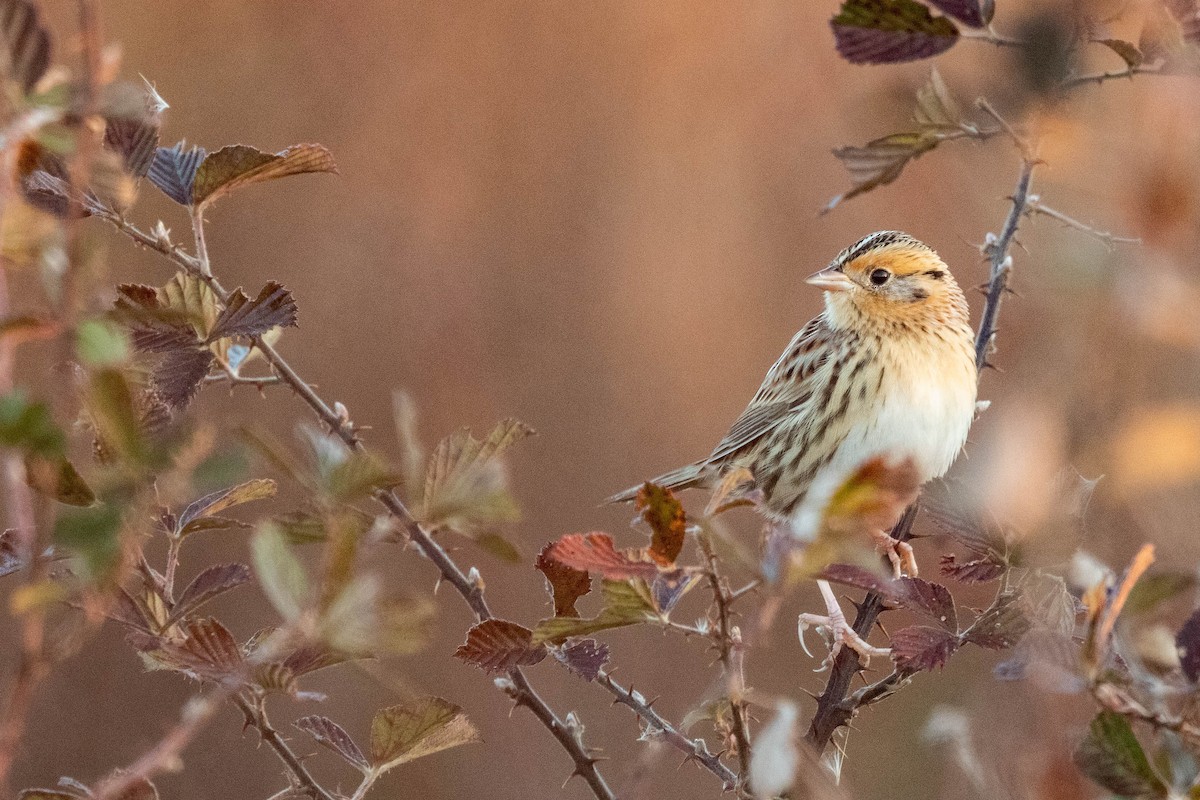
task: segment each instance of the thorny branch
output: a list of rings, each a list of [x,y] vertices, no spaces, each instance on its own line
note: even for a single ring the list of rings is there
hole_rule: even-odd
[[[1142,242],[1139,238],[1122,236],[1106,231],[1102,231],[1075,218],[1042,203],[1040,196],[1035,194],[1029,194],[1027,201],[1026,214],[1031,217],[1039,214],[1055,220],[1068,227],[1086,234],[1098,240],[1111,250],[1115,244],[1136,244]]]
[[[1060,84],[1061,89],[1070,89],[1093,83],[1098,85],[1110,80],[1125,78],[1132,78],[1136,75],[1149,75],[1162,74],[1163,64],[1153,64],[1151,65],[1132,65],[1122,70],[1084,74],[1067,79]]]
[[[467,575],[439,543],[420,526],[398,495],[389,490],[377,490],[374,496],[398,522],[419,550],[437,567],[443,580],[451,584],[469,606],[479,622],[493,618],[483,594],[482,582],[475,574]],[[595,796],[604,800],[615,800],[615,796],[596,767],[597,760],[580,741],[576,733],[565,724],[538,693],[521,669],[517,668],[508,673],[515,702],[528,708],[551,733],[576,764],[574,772],[584,778]],[[152,236],[137,228],[111,209],[97,207],[94,214],[108,222],[136,242],[160,253],[185,270],[201,278],[224,303],[228,294],[211,272],[204,246],[203,219],[193,215],[199,258],[187,254],[164,235]],[[259,336],[252,340],[280,378],[315,412],[322,422],[352,450],[362,450],[355,425],[340,415],[315,392],[271,345]]]
[[[319,785],[277,730],[270,725],[262,698],[255,698],[252,703],[239,694],[235,694],[232,700],[245,716],[247,723],[254,726],[262,738],[278,756],[298,786],[314,800],[333,800],[332,795]]]
[[[986,300],[975,341],[976,365],[981,375],[994,348],[997,321],[1003,297],[1007,291],[1013,261],[1008,252],[1029,202],[1032,173],[1038,162],[1025,142],[984,102],[982,108],[992,114],[1013,137],[1022,152],[1022,166],[1003,228],[997,237],[990,237],[982,250],[990,263],[989,278],[985,293]],[[822,752],[837,729],[848,724],[861,706],[878,700],[895,690],[907,676],[897,673],[848,696],[853,677],[862,669],[858,654],[850,648],[843,648],[834,661],[827,684],[818,699],[818,705],[806,736],[807,740],[818,752]],[[859,636],[867,637],[884,607],[883,596],[870,591],[860,605],[852,627]],[[919,504],[910,506],[890,533],[901,542],[910,539]]]

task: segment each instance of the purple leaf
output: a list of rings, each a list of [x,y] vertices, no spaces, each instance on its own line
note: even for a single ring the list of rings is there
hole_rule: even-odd
[[[595,680],[601,670],[609,660],[609,646],[592,639],[583,639],[573,641],[559,651],[555,651],[555,656],[572,671],[589,681]]]
[[[1176,644],[1179,651],[1181,667],[1188,679],[1194,683],[1200,680],[1200,609],[1191,615],[1178,632],[1176,638]]]
[[[838,52],[851,63],[862,64],[898,63],[926,58],[942,53],[954,45],[959,37],[959,30],[946,18],[932,16],[926,7],[912,0],[845,0],[839,13],[831,22]]]
[[[176,621],[197,609],[206,602],[251,580],[250,568],[244,564],[234,563],[209,567],[196,576],[183,591],[173,609],[168,623]]]
[[[895,632],[891,638],[891,655],[894,662],[899,669],[919,671],[927,671],[943,667],[951,655],[958,649],[960,642],[958,636],[944,629],[925,626],[911,626]]]
[[[251,300],[238,288],[231,293],[223,310],[215,322],[208,338],[209,342],[232,336],[254,337],[265,333],[274,327],[294,327],[297,321],[298,309],[290,293],[282,285],[269,281],[256,298]]]
[[[177,203],[189,207],[192,203],[192,190],[197,171],[208,152],[202,147],[195,147],[187,149],[185,141],[180,141],[172,148],[158,147],[149,168],[147,175],[151,182]]]
[[[971,27],[978,28],[985,27],[991,20],[994,13],[994,0],[929,0],[930,4],[934,6],[944,13],[958,20]]]
[[[298,719],[293,724],[310,735],[318,743],[336,753],[349,763],[364,771],[370,770],[370,763],[359,747],[348,733],[339,725],[326,717],[313,715]]]

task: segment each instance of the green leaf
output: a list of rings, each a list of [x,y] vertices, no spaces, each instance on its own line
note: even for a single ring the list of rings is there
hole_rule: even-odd
[[[0,397],[0,445],[21,448],[27,452],[47,456],[59,456],[65,445],[65,436],[53,420],[48,407],[41,402],[31,403],[22,391],[17,390]]]
[[[25,460],[26,473],[28,484],[41,493],[67,505],[84,507],[92,505],[97,500],[94,493],[69,460],[62,457],[48,457],[30,453]]]
[[[298,618],[304,606],[309,592],[307,575],[303,567],[291,550],[283,533],[274,524],[266,523],[259,526],[251,540],[252,560],[262,588],[276,610],[289,622]]]
[[[427,697],[381,710],[374,717],[371,728],[371,763],[376,770],[383,772],[401,764],[456,746],[479,741],[478,732],[459,707],[439,697]]]
[[[266,153],[245,145],[226,146],[204,158],[197,171],[191,194],[193,203],[203,207],[239,187],[303,173],[337,173],[336,164],[329,150],[320,144],[299,144],[274,154]]]
[[[1079,769],[1092,780],[1109,791],[1120,795],[1133,796],[1153,795],[1165,796],[1166,788],[1154,772],[1127,719],[1119,714],[1106,710],[1097,715],[1091,723],[1088,733],[1074,754],[1074,760]]]
[[[656,606],[645,581],[638,578],[626,581],[603,580],[601,589],[604,601],[603,609],[596,617],[589,619],[570,617],[555,617],[542,620],[533,631],[532,643],[560,642],[569,637],[585,635],[603,630],[648,622],[661,622],[664,618]]]
[[[1197,578],[1192,573],[1180,572],[1165,572],[1145,575],[1134,585],[1124,606],[1124,614],[1142,614],[1152,612],[1164,603],[1196,587]]]
[[[533,433],[532,429],[515,420],[510,419],[499,423],[482,442],[474,438],[469,430],[463,429],[441,441],[430,459],[426,472],[421,516],[421,522],[432,528],[447,528],[463,535],[474,536],[504,522],[514,521],[518,516],[517,508],[508,491],[507,482],[500,457],[508,447]]]
[[[85,396],[85,404],[102,447],[128,462],[135,463],[143,462],[148,455],[130,388],[123,374],[116,369],[103,369],[92,372]]]
[[[954,45],[959,38],[959,31],[951,21],[944,17],[933,17],[928,8],[913,0],[845,0],[839,13],[831,21],[838,52],[851,63],[862,64],[898,63],[926,58],[942,53]]]
[[[111,503],[83,508],[71,508],[61,511],[55,520],[54,541],[73,552],[80,559],[86,578],[95,581],[107,576],[120,560],[120,534],[122,518],[122,510]]]
[[[89,320],[82,323],[76,331],[76,352],[81,362],[87,367],[109,367],[118,366],[128,361],[130,354],[130,343],[125,331],[109,320]]]

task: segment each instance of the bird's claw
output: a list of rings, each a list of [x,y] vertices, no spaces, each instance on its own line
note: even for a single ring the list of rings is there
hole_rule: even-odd
[[[798,636],[805,653],[813,657],[805,642],[804,633],[809,627],[815,627],[824,635],[830,650],[828,655],[815,671],[819,672],[831,667],[835,659],[843,646],[848,647],[861,657],[865,669],[868,665],[872,656],[890,656],[890,649],[876,647],[870,644],[857,633],[853,629],[846,619],[828,582],[823,580],[817,582],[826,606],[826,615],[803,613],[798,617]]]
[[[886,554],[892,566],[894,578],[909,577],[918,577],[918,568],[913,547],[907,542],[901,541],[893,537],[886,531],[877,531],[872,534],[876,541],[876,549]]]

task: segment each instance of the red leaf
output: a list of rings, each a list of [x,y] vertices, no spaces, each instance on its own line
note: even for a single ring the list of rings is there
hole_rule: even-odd
[[[454,656],[490,672],[506,672],[518,666],[531,665],[541,662],[547,655],[546,646],[532,643],[532,630],[513,622],[497,619],[490,619],[471,627],[466,642],[457,649]]]
[[[657,563],[664,567],[671,567],[682,550],[686,529],[686,518],[682,505],[671,490],[647,482],[638,492],[636,499],[636,507],[644,520],[652,528],[652,539],[649,554]]]
[[[616,551],[610,534],[598,532],[565,535],[542,552],[547,558],[577,570],[596,572],[610,580],[625,580],[633,578],[643,578],[651,581],[660,573],[657,564],[629,551]]]
[[[899,630],[891,636],[892,659],[899,669],[926,671],[943,667],[949,658],[960,645],[958,636],[944,629],[925,626],[912,626]]]
[[[546,546],[538,556],[534,566],[545,576],[554,600],[555,616],[578,617],[579,613],[574,606],[577,600],[590,592],[590,577],[588,573],[560,563],[549,557],[548,553],[554,546],[554,542]]]

